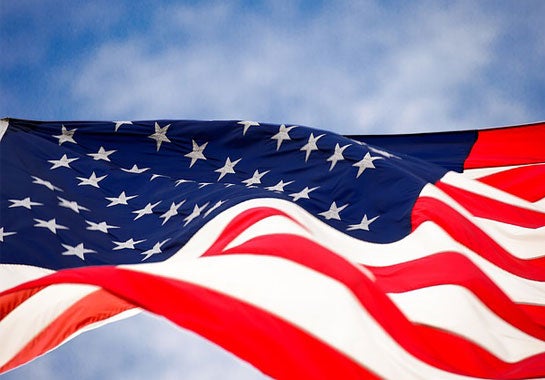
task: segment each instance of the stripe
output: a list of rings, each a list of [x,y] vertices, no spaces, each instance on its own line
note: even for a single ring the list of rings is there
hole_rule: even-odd
[[[224,293],[195,283],[109,267],[87,268],[63,271],[28,285],[33,286],[41,282],[65,281],[70,282],[83,282],[89,280],[99,283],[110,291],[114,289],[131,302],[159,315],[163,315],[179,325],[196,332],[213,341],[256,366],[266,373],[276,378],[305,378],[328,379],[337,377],[347,379],[377,378],[373,374],[339,352],[289,323],[286,320]],[[224,272],[231,273],[230,280],[240,280],[239,274],[229,270],[232,266],[214,259],[218,265],[214,265],[209,258],[204,263],[187,268],[195,275],[187,277],[209,278],[210,282],[219,279],[218,273]],[[240,286],[244,289],[252,291],[262,283],[270,295],[274,296],[276,292],[270,292],[271,283],[259,281],[250,284],[245,280]],[[309,310],[302,310],[298,305],[278,299],[279,303],[291,306],[297,314],[305,315]],[[304,299],[308,293],[296,287],[290,290],[286,284],[285,294],[295,293]],[[340,295],[340,299],[348,303],[343,309],[350,305],[349,297]],[[274,266],[266,262],[266,267],[274,270]],[[306,286],[319,285],[314,280]],[[338,308],[337,315],[345,315]],[[319,317],[320,311],[311,315]],[[319,311],[328,310],[322,306]],[[317,297],[316,301],[326,301]],[[355,314],[348,312],[347,317]],[[207,275],[212,269],[213,275]],[[337,306],[343,302],[337,300]],[[145,296],[153,293],[153,297]]]
[[[506,192],[502,191],[478,181],[466,178],[463,174],[451,172],[447,172],[441,179],[440,182],[477,194],[508,204],[522,208],[525,208],[530,210],[543,212],[543,209],[538,207],[533,203],[512,195]]]
[[[427,221],[418,226],[414,232],[402,240],[388,244],[375,244],[354,239],[332,228],[318,219],[311,216],[297,206],[287,202],[268,199],[244,203],[224,212],[221,217],[230,216],[219,223],[210,223],[205,226],[203,232],[208,236],[216,236],[219,242],[222,238],[220,233],[229,223],[229,218],[234,219],[239,217],[234,211],[242,213],[249,209],[270,208],[278,208],[283,211],[275,211],[279,216],[285,214],[289,215],[290,219],[306,226],[314,241],[352,262],[374,266],[388,266],[428,256],[443,251],[456,251],[467,257],[507,293],[509,297],[518,302],[535,303],[542,303],[545,298],[545,287],[543,283],[518,277],[496,266],[461,244],[455,241],[441,228],[432,221]],[[286,226],[279,229],[276,222],[278,218],[266,217],[275,213],[270,210],[263,214],[263,219],[259,219],[259,214],[256,210],[253,223],[248,223],[249,227],[238,231],[237,243],[241,244],[246,240],[265,234],[281,233],[285,232]],[[167,265],[171,267],[184,265],[188,257],[195,257],[200,254],[199,249],[207,250],[204,245],[192,244],[192,249],[188,251],[182,248]],[[307,237],[294,222],[290,233]],[[519,251],[527,251],[525,241],[521,241]],[[233,242],[228,243],[228,238],[224,245],[232,246]],[[233,233],[235,223],[228,229]],[[245,218],[250,218],[250,214],[246,214]],[[217,250],[223,249],[216,245]],[[434,235],[434,240],[428,237]],[[258,224],[263,226],[255,228]]]
[[[472,194],[468,194],[461,190],[455,188],[452,192],[457,199],[455,200],[439,188],[428,185],[421,191],[421,197],[428,197],[436,199],[459,214],[469,222],[468,227],[472,225],[481,230],[499,245],[516,257],[523,259],[529,259],[542,257],[540,240],[543,239],[545,231],[540,225],[539,220],[541,213],[529,214],[533,219],[529,222],[525,221],[521,224],[533,225],[537,228],[522,227],[508,222],[517,222],[516,210],[509,205],[498,204],[493,200],[489,200],[483,199],[481,203],[472,201]],[[482,216],[493,218],[496,217],[495,210],[490,210],[485,206],[501,208],[503,207],[512,211],[515,216],[505,218],[506,220],[498,221],[481,217]],[[471,213],[458,202],[458,199],[472,211],[479,216],[478,217]],[[465,225],[462,224],[458,226],[460,228]]]
[[[7,294],[0,299],[0,321],[2,320],[11,312],[17,307],[38,292],[44,288],[41,287],[37,287],[35,288],[22,290],[18,292]]]
[[[414,370],[419,375],[414,377],[432,378],[445,377],[446,373],[417,361],[402,350],[376,325],[376,321],[368,316],[361,307],[356,305],[347,294],[335,285],[329,277],[321,276],[303,267],[290,265],[282,260],[244,255],[203,258],[183,267],[178,275],[188,281],[212,289],[218,290],[238,299],[243,299],[287,320],[320,337],[334,347],[342,345],[341,351],[355,356],[382,376],[389,378],[412,378],[408,373]],[[447,356],[442,349],[433,353],[444,361],[459,360],[472,371],[480,372],[492,377],[517,378],[509,374],[514,371],[528,377],[544,371],[538,363],[545,363],[542,358],[533,358],[511,365],[502,362],[474,345],[467,356],[467,342],[444,332],[416,326],[413,330],[421,336],[411,344],[440,342],[439,347],[445,347],[444,342],[451,349]],[[159,281],[157,285],[162,289],[173,281],[177,288],[178,281],[169,279],[143,276],[133,277],[134,272],[111,268],[84,268],[76,270],[63,271],[49,277],[49,279],[62,275],[64,281],[84,281],[87,274],[92,281],[99,279],[102,286],[109,282],[134,303],[142,297],[139,293],[128,296],[131,292],[138,291],[155,293],[152,282]],[[382,319],[391,320],[392,326],[407,334],[406,329],[399,326],[402,319],[394,318],[397,309],[384,307],[383,301],[394,306],[380,291],[378,298],[373,294],[368,294],[369,302],[379,302],[376,311]],[[164,299],[166,310],[156,310],[148,304],[162,299],[163,293],[156,298],[144,297],[142,307],[166,316],[177,307],[169,301],[180,296],[174,293]],[[182,301],[177,312],[184,314],[192,313]],[[215,322],[219,323],[218,316],[222,316],[221,323],[227,322],[223,313],[213,312]],[[245,330],[239,328],[236,333],[246,335]],[[292,343],[286,340],[284,350]],[[270,292],[271,284],[275,286],[275,292]],[[339,339],[337,334],[350,335]],[[265,372],[276,377],[277,372]],[[276,335],[276,328],[268,332]],[[230,346],[226,346],[230,351],[235,351]],[[276,280],[282,278],[281,283]]]
[[[523,166],[503,171],[480,178],[479,181],[496,188],[531,202],[535,202],[545,198],[545,164],[536,165]]]
[[[406,292],[389,295],[395,304],[410,321],[430,326],[457,334],[477,344],[504,361],[514,363],[535,355],[545,358],[545,342],[529,335],[507,323],[492,311],[468,290],[459,286],[447,284],[418,289]],[[454,351],[449,350],[451,355],[456,355]]]
[[[313,227],[309,227],[309,232],[310,230],[313,234],[320,235],[325,235],[321,237],[323,238],[321,239],[328,239],[328,238],[327,234],[321,234],[319,233],[323,231],[318,227],[315,226],[319,226],[325,226],[324,224],[319,221],[315,221]],[[357,248],[361,248],[365,247],[367,252],[371,252],[375,255],[376,255],[376,251],[372,252],[372,249],[372,248],[381,246],[379,245],[365,244],[360,244],[362,245],[358,245],[354,246]],[[356,244],[357,241],[354,239],[346,239],[347,243],[344,244],[349,246],[352,244]],[[289,218],[293,218],[294,222],[293,222],[295,225],[295,220],[298,220],[297,216],[301,216],[295,212],[294,215],[289,216]],[[278,217],[277,219],[271,217],[270,220],[271,220],[275,223],[271,223],[273,226],[278,223],[273,221],[277,220],[278,222]],[[149,266],[139,266],[145,268],[150,268],[155,266],[151,265]],[[288,208],[287,208],[281,213],[286,213]],[[283,244],[287,243],[283,240],[279,240],[283,243],[281,244]],[[421,238],[423,238],[427,235],[421,235]],[[218,268],[218,276],[222,277],[219,275],[220,271]],[[328,231],[327,228],[323,227],[325,231]],[[278,278],[285,278],[282,276],[278,276]],[[260,227],[261,232],[260,233],[265,229],[261,228]],[[295,208],[294,206],[293,210],[297,210],[296,206]],[[218,232],[215,232],[216,236],[217,236]],[[233,244],[229,247],[233,248]],[[397,248],[403,247],[401,246],[397,246]],[[284,231],[286,227],[286,226],[283,227]],[[171,269],[176,271],[176,268]],[[252,284],[247,286],[252,287]],[[301,215],[306,215],[303,213],[301,213]],[[341,236],[343,234],[337,233]],[[422,248],[422,246],[420,242],[420,247]],[[415,244],[419,243],[415,241]],[[393,248],[391,245],[389,248]],[[426,222],[424,223],[428,223],[430,222]],[[270,290],[270,286],[268,289]],[[428,334],[432,334],[434,333],[430,333]],[[283,218],[286,219],[287,217]],[[249,230],[249,228],[246,229]],[[159,266],[156,267],[159,268]],[[419,241],[421,242],[422,240]],[[187,259],[186,262],[187,264]],[[417,329],[419,328],[418,326]]]
[[[487,168],[467,169],[462,172],[463,176],[467,178],[476,180],[483,177],[504,171],[524,166],[532,166],[530,165],[510,165],[508,166],[503,166]]]
[[[545,280],[545,257],[542,257],[526,260],[521,259],[512,255],[502,247],[493,239],[474,224],[451,207],[436,199],[429,197],[420,197],[415,204],[412,215],[413,229],[425,221],[430,220],[437,224],[447,232],[452,238],[495,265],[505,270],[520,277],[541,282]]]
[[[87,295],[96,290],[96,287],[88,285],[67,285],[60,283],[46,287],[27,299],[3,318],[0,322],[0,342],[2,342],[2,350],[0,350],[0,367],[3,367],[12,357],[16,353],[20,352],[31,340],[64,312],[64,310]],[[33,286],[21,290],[32,291]],[[0,301],[3,301],[3,295],[0,295]],[[23,321],[29,321],[24,324]]]
[[[16,286],[20,284],[43,276],[54,272],[48,269],[27,265],[0,263],[0,292]]]
[[[363,291],[367,278],[350,264],[332,253],[303,238],[286,235],[278,236],[262,236],[225,252],[247,252],[278,256],[293,260],[339,281],[351,288],[358,299],[374,318],[397,342],[414,355],[432,365],[457,371],[464,374],[475,375],[492,372],[481,372],[485,366],[479,367],[476,363],[489,361],[494,362],[493,366],[508,367],[503,361],[491,359],[489,354],[480,351],[470,342],[459,339],[455,339],[447,334],[433,331],[434,339],[429,341],[424,338],[431,333],[424,328],[414,326],[385,298],[384,294],[371,285]],[[480,302],[474,302],[469,310],[476,313],[464,318],[464,322],[469,328],[464,336],[488,348],[505,360],[514,362],[532,355],[537,355],[545,351],[545,344],[538,340],[510,326],[491,314]],[[481,325],[480,321],[486,318],[489,322],[496,321],[492,326],[498,330],[519,338],[522,342],[517,346],[513,345],[512,341],[504,342],[500,339],[493,341],[489,334],[469,334],[470,330]],[[443,357],[439,360],[436,353],[447,346],[451,347],[449,357]],[[466,352],[473,352],[474,357],[470,360],[464,357]],[[417,300],[421,310],[428,300]],[[453,316],[462,317],[461,313],[451,310]],[[460,352],[452,347],[453,340]],[[453,331],[457,333],[463,332],[458,328]],[[496,376],[506,376],[503,372]],[[539,326],[533,326],[535,331]],[[538,331],[544,336],[544,331]],[[492,371],[492,367],[485,370]],[[480,310],[475,306],[479,304]]]
[[[102,290],[97,290],[85,296],[67,308],[39,332],[16,354],[0,368],[0,372],[8,371],[29,361],[53,349],[74,335],[80,332],[85,328],[100,321],[104,321],[123,312],[133,308],[133,305],[122,300]]]
[[[464,163],[464,169],[524,164],[538,163],[545,162],[545,123],[537,123],[529,125],[478,131],[477,139]]]
[[[3,118],[1,119],[0,120],[0,141],[1,141],[9,125],[9,119],[7,118]]]
[[[366,267],[373,275],[378,286],[386,293],[401,293],[423,288],[447,284],[457,285],[467,289],[492,311],[504,320],[522,331],[538,339],[545,340],[545,301],[540,305],[533,305],[531,313],[526,305],[514,303],[507,295],[470,260],[458,253],[452,252],[443,252],[413,261],[385,267]],[[455,272],[451,268],[456,268]]]
[[[462,206],[473,215],[480,217],[517,225],[530,228],[536,228],[545,226],[545,213],[519,207],[490,198],[445,183],[439,182],[435,186],[457,201]]]
[[[487,234],[500,243],[501,246],[514,255],[522,259],[528,259],[537,258],[543,256],[543,243],[545,240],[545,228],[541,227],[534,229],[521,227],[507,223],[499,222],[487,219],[474,218],[475,223],[481,227]]]

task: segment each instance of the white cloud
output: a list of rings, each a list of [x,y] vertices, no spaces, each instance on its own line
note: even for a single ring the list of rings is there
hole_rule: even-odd
[[[73,94],[79,102],[81,114],[88,118],[162,118],[247,119],[304,124],[351,133],[391,132],[470,128],[501,123],[526,121],[524,103],[503,97],[483,76],[497,58],[493,46],[501,28],[500,21],[490,18],[471,3],[457,3],[449,7],[428,2],[405,10],[403,14],[395,15],[371,2],[338,8],[325,8],[304,19],[292,8],[279,13],[272,10],[268,16],[255,12],[239,14],[236,8],[225,5],[206,5],[195,8],[181,7],[162,8],[152,15],[153,27],[128,40],[108,41],[98,48],[95,54],[78,68],[74,78]]]

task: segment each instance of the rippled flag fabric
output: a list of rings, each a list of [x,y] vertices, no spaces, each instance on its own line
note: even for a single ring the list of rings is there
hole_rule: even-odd
[[[219,344],[274,378],[520,378],[545,377],[545,261],[545,124],[474,131],[382,136],[345,136],[301,126],[268,124],[249,121],[183,121],[43,122],[3,119],[0,128],[0,372],[8,371],[50,350],[79,333],[144,310],[160,315]]]

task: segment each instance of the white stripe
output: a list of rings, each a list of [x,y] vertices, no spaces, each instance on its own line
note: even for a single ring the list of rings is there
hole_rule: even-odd
[[[26,265],[12,264],[0,264],[0,292],[2,292],[18,285],[44,276],[53,273],[54,271],[48,269]]]
[[[536,228],[536,229],[522,227],[497,221],[479,218],[475,218],[475,220],[481,228],[484,231],[496,241],[501,241],[501,245],[508,251],[513,253],[516,256],[523,259],[531,259],[545,256],[545,227]]]
[[[516,165],[508,166],[493,167],[487,168],[467,169],[463,171],[463,175],[468,178],[477,179],[502,172],[521,167],[529,166],[542,165],[541,163],[539,164]]]
[[[201,255],[217,237],[232,218],[248,208],[259,206],[271,206],[282,210],[308,228],[315,241],[355,262],[381,266],[401,262],[446,250],[462,252],[480,267],[516,301],[543,304],[545,299],[544,283],[526,280],[510,274],[492,265],[456,242],[440,228],[431,222],[425,222],[413,233],[400,241],[389,244],[376,244],[363,242],[349,237],[337,231],[290,202],[274,199],[258,199],[242,203],[220,214],[200,230],[179,252],[164,263],[133,265],[126,266],[132,269],[172,274],[176,278],[176,272],[182,268],[181,275],[200,283],[198,278],[194,279],[192,276],[200,277],[202,271],[206,272],[211,258],[192,259]],[[275,287],[280,283],[284,284],[284,274],[275,272],[274,276],[269,272],[270,268],[268,264],[251,270],[249,274],[260,278],[265,275],[273,277],[275,281],[256,289],[253,283],[254,278],[245,280],[241,278],[239,284],[244,283],[243,288],[250,292],[255,289],[254,297],[259,304],[264,292],[273,296],[291,294],[296,289],[305,289],[296,291],[299,298],[311,294],[321,294],[312,285],[310,289],[298,282],[299,274],[285,284],[289,292],[282,286],[278,294]],[[394,343],[389,341],[382,353],[386,359],[388,350],[400,351],[393,359],[397,364],[391,369],[381,369],[381,375],[391,378],[406,378],[410,372],[414,378],[422,377],[442,377],[443,373],[428,373],[424,370],[413,372],[411,367],[421,365],[428,367],[424,363],[407,365],[407,360],[415,361],[415,358],[406,359],[407,354]],[[309,234],[287,218],[274,216],[266,219],[252,232],[250,227],[238,242],[266,233],[291,231],[304,236]],[[234,296],[247,298],[245,293],[238,293],[240,289],[223,288],[223,281],[237,281],[239,270],[236,263],[232,265],[232,272],[222,263],[209,270],[215,274],[203,280],[203,286],[216,287],[219,292],[231,291]],[[344,342],[344,336],[338,337],[334,332],[328,332],[327,339],[332,340],[332,345],[340,345],[350,353],[357,360],[363,357],[356,348]],[[324,326],[315,327],[312,321],[304,320],[302,328],[314,328],[318,333]],[[327,310],[336,310],[337,304],[331,305],[325,299],[329,299],[330,295],[321,298],[329,304],[320,306]],[[341,326],[346,322],[343,318],[351,318],[352,309],[348,308],[346,317],[339,317]],[[381,336],[372,344],[373,350],[380,341],[387,339]],[[296,311],[287,310],[286,318],[291,321],[291,313]],[[307,312],[301,311],[301,316],[295,315],[294,318],[304,318]],[[296,304],[301,308],[302,303],[288,303],[292,307]],[[179,261],[183,261],[184,265],[171,265]],[[272,281],[272,277],[268,280],[264,277],[264,281]],[[352,331],[343,327],[343,331]],[[271,292],[272,283],[275,291]],[[398,348],[391,348],[390,343]],[[361,322],[363,327],[367,322]],[[429,376],[421,375],[426,372]],[[301,267],[297,271],[302,269],[309,270]],[[216,279],[219,283],[213,283]],[[313,303],[319,302],[313,299]],[[326,277],[330,281],[334,281]]]
[[[0,367],[6,363],[22,349],[38,334],[65,311],[65,310],[84,297],[98,289],[96,286],[67,284],[53,285],[40,291],[22,303],[4,318],[0,322],[0,340],[1,344],[0,357]]]
[[[267,235],[272,233],[277,234],[290,234],[305,237],[312,240],[314,240],[310,232],[284,216],[273,215],[253,224],[236,237],[231,243],[226,246],[224,250],[226,250],[239,245],[258,236]],[[271,231],[270,225],[274,225],[274,230]]]
[[[9,125],[9,119],[7,118],[3,118],[1,119],[0,120],[0,141],[1,141]]]
[[[83,333],[100,327],[114,322],[120,321],[139,314],[143,311],[138,308],[133,308],[121,312],[110,317],[87,325],[80,329],[76,331],[71,335],[67,337],[64,341],[60,343],[57,347],[74,338]],[[55,347],[51,349],[52,351]]]
[[[289,215],[307,228],[312,235],[312,240],[352,262],[373,266],[387,266],[418,259],[440,252],[453,251],[462,254],[473,262],[515,302],[545,304],[545,283],[521,278],[506,271],[485,260],[477,254],[456,241],[441,228],[431,221],[422,223],[413,233],[398,241],[387,244],[378,244],[361,241],[346,235],[327,225],[298,206],[286,201],[277,199],[254,199],[239,204],[221,213],[204,226],[174,255],[162,263],[152,264],[176,267],[184,266],[186,262],[202,255],[219,235],[230,221],[240,213],[254,207],[274,207]],[[260,222],[261,226],[255,229],[250,226],[244,233],[244,239],[250,239],[261,234],[271,234],[277,231],[276,222],[283,217],[271,217]],[[293,225],[293,234],[306,236],[294,222],[290,221]],[[138,264],[139,269],[151,264]],[[284,224],[279,230],[284,232],[286,228]],[[128,265],[124,267],[134,269],[135,265]],[[245,241],[237,238],[239,245]]]
[[[196,284],[239,299],[265,310],[299,327],[350,357],[357,362],[386,378],[397,379],[464,378],[438,369],[416,359],[400,347],[361,306],[350,290],[340,283],[327,276],[290,261],[275,257],[231,254],[224,256],[212,256],[186,261],[183,266],[177,268],[161,265],[133,266],[135,270],[167,276]]]
[[[542,199],[535,202],[534,201],[534,206],[541,210],[545,210],[545,198],[542,198]]]
[[[510,362],[515,362],[525,358],[545,351],[545,342],[535,338],[512,326],[492,312],[472,293],[463,287],[452,285],[440,285],[397,294],[389,294],[389,296],[402,311],[408,319],[412,321],[450,331],[465,337],[483,347],[505,361]]]
[[[447,194],[437,187],[427,184],[422,190],[421,195],[431,197],[439,200],[445,204],[451,207],[462,215],[470,222],[486,233],[489,237],[514,256],[523,259],[528,259],[543,256],[543,240],[543,228],[531,229],[533,228],[524,228],[524,233],[522,233],[522,227],[516,225],[511,227],[506,223],[501,223],[480,217],[476,217],[467,210]],[[540,247],[527,243],[541,238],[542,246]]]
[[[441,182],[487,197],[496,200],[523,208],[539,212],[545,212],[543,208],[536,206],[536,204],[525,200],[491,186],[478,181],[467,178],[462,174],[453,172],[448,172],[441,178]]]

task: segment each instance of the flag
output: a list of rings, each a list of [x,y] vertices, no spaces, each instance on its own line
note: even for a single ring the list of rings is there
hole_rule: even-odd
[[[468,131],[405,135],[343,136],[323,130],[287,124],[278,125],[251,121],[190,121],[168,120],[95,122],[63,121],[49,122],[3,119],[0,128],[0,372],[10,371],[85,331],[144,310],[164,317],[220,345],[274,378],[321,379],[387,378],[392,379],[530,378],[545,377],[545,124]]]

